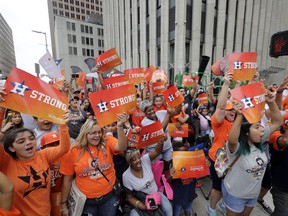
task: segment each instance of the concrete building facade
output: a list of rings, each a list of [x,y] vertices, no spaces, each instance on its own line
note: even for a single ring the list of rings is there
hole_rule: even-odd
[[[234,52],[242,52],[246,51],[257,52],[258,56],[257,63],[262,76],[271,82],[276,82],[275,79],[281,80],[287,71],[288,57],[284,56],[277,59],[272,58],[268,55],[271,35],[277,32],[287,30],[288,28],[288,1],[283,0],[178,0],[105,0],[103,3],[103,16],[105,43],[105,50],[115,47],[119,54],[123,63],[119,68],[121,70],[137,67],[147,67],[150,65],[158,66],[167,71],[171,80],[178,73],[184,71],[197,72],[202,55],[209,56],[210,60],[206,69],[210,75],[211,64],[225,55]],[[278,72],[276,77],[270,74],[274,72]]]
[[[16,66],[16,62],[14,44],[13,37],[13,33],[7,22],[6,22],[4,18],[0,13],[0,69],[2,73],[0,73],[3,77],[7,77],[10,72],[12,68]]]

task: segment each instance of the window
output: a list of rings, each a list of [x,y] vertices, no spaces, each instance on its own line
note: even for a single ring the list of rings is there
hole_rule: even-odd
[[[90,11],[87,10],[86,13],[88,15],[90,15]]]
[[[65,12],[65,16],[68,17],[69,17],[69,12]]]
[[[102,47],[104,47],[104,40],[102,40]]]
[[[80,19],[80,15],[77,14],[76,17],[78,19]]]
[[[81,43],[84,44],[85,44],[85,37],[81,37]]]
[[[63,8],[63,4],[61,3],[59,3],[59,8]]]
[[[91,49],[91,56],[94,57],[94,51],[95,50]]]
[[[89,39],[90,38],[86,37],[86,44],[89,45]],[[88,54],[87,53],[87,55],[88,55]]]
[[[71,18],[75,18],[75,14],[73,13],[71,13]]]
[[[100,39],[98,39],[98,47],[101,47],[101,43],[102,44]]]
[[[76,30],[75,23],[72,23],[72,30],[75,31]]]
[[[85,33],[89,33],[89,31],[88,26],[85,26]]]
[[[57,15],[57,9],[53,9],[53,14]]]
[[[77,47],[73,47],[74,56],[75,55],[77,55]]]
[[[68,47],[69,51],[69,55],[73,55],[73,51],[72,47]]]
[[[62,17],[64,15],[63,11],[59,11],[59,13]]]
[[[99,4],[99,0],[96,0],[96,4]]]
[[[93,29],[90,25],[89,30],[90,34],[93,34]]]
[[[84,7],[85,6],[84,2],[81,2],[81,7]]]
[[[86,56],[86,49],[82,48],[82,55],[85,56]]]
[[[87,51],[87,56],[90,56],[90,49],[85,50]]]
[[[81,19],[84,20],[85,20],[85,16],[82,16]]]
[[[84,32],[84,25],[81,24],[81,32]]]
[[[69,6],[67,5],[65,5],[65,9],[68,10],[69,10]]]
[[[74,0],[70,0],[70,3],[73,4],[74,4]]]
[[[94,10],[94,5],[91,5],[91,9]]]
[[[102,51],[100,49],[98,52],[98,55],[101,55]]]
[[[68,0],[65,0],[63,1],[68,3]]]
[[[70,22],[66,22],[67,30],[71,30],[71,23]]]
[[[76,5],[79,6],[79,1],[76,1]]]
[[[52,3],[53,7],[57,7],[57,2],[52,1],[54,2]]]
[[[77,43],[76,39],[76,35],[73,35],[73,43]]]
[[[97,5],[96,7],[96,11],[99,11],[99,7]]]
[[[76,11],[77,12],[78,12],[79,14],[80,10],[77,6]]]
[[[90,38],[90,45],[94,45],[93,42],[93,38]]]
[[[99,36],[101,35],[101,29],[97,28],[98,37]]]
[[[70,8],[71,11],[74,11],[74,7],[72,5]]]
[[[72,41],[72,35],[68,34],[68,42],[71,43]]]
[[[89,4],[86,4],[86,8],[89,9],[90,8]]]
[[[85,14],[85,9],[81,9],[81,13],[84,14]]]

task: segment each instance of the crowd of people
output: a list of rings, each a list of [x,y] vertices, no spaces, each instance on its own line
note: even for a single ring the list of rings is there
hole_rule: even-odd
[[[43,216],[70,216],[73,207],[69,201],[73,188],[77,188],[86,199],[80,214],[89,216],[120,215],[141,215],[193,216],[197,215],[193,208],[193,200],[198,196],[195,192],[196,182],[195,178],[177,179],[173,178],[175,171],[172,160],[172,151],[186,151],[204,137],[208,137],[210,145],[205,146],[210,149],[206,156],[212,182],[212,189],[206,209],[208,216],[217,216],[216,209],[220,210],[224,215],[231,216],[241,215],[246,216],[250,215],[257,202],[269,215],[280,216],[288,215],[288,189],[287,184],[288,158],[288,114],[286,110],[288,103],[288,96],[282,94],[288,89],[288,77],[276,86],[266,86],[265,107],[261,121],[249,124],[243,113],[243,103],[231,98],[230,89],[234,74],[228,71],[224,76],[220,92],[217,96],[213,94],[214,86],[213,80],[206,89],[202,87],[194,80],[192,87],[188,88],[176,84],[185,101],[174,108],[169,107],[161,94],[153,94],[151,83],[135,85],[137,106],[133,114],[118,113],[117,121],[103,127],[99,126],[89,99],[89,90],[79,89],[65,81],[59,90],[68,97],[69,107],[63,118],[65,124],[59,125],[38,117],[34,117],[12,110],[0,108],[0,121],[2,125],[0,132],[1,145],[0,150],[0,215]],[[161,122],[165,136],[146,148],[138,150],[128,144],[127,135],[129,131],[138,135],[142,127],[155,123],[157,121]],[[225,148],[229,164],[232,164],[225,177],[218,177],[214,166],[219,150]],[[169,137],[167,123],[183,124],[187,123],[189,127],[188,137]],[[163,169],[160,173],[173,192],[173,197],[168,196],[168,191],[160,189],[153,167],[159,161],[163,162]],[[265,202],[264,197],[271,188],[275,208],[274,213]],[[209,103],[200,103],[197,97],[208,92]],[[5,90],[0,90],[0,103],[4,100]],[[257,72],[250,82],[256,82],[258,78]]]

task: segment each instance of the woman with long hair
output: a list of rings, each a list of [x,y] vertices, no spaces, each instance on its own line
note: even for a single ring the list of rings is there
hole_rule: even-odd
[[[18,128],[22,128],[24,125],[24,123],[20,112],[15,111],[11,110],[7,110],[6,113],[7,116],[5,120],[4,119],[4,124],[0,132],[0,140],[3,140],[5,134],[14,129]]]
[[[113,188],[116,181],[116,177],[113,160],[113,155],[125,150],[127,146],[127,139],[124,133],[123,126],[128,119],[128,115],[124,113],[117,116],[117,126],[118,140],[112,136],[105,136],[103,129],[98,124],[96,120],[89,119],[84,123],[76,140],[77,140],[76,144],[64,157],[61,164],[60,171],[64,176],[62,191],[62,216],[68,216],[69,211],[68,206],[68,199],[74,177],[75,175],[75,182],[80,191],[86,196],[86,200],[82,214],[83,215],[88,215],[99,216],[106,215],[115,215],[118,207],[119,197],[114,193]]]

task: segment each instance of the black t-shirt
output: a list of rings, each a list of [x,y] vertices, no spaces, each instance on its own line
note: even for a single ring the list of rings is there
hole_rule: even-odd
[[[69,116],[69,120],[67,125],[69,129],[69,134],[71,138],[76,139],[79,133],[82,126],[85,122],[87,119],[87,115],[83,110],[77,109],[79,110],[74,110],[70,108],[69,109],[71,112]]]

